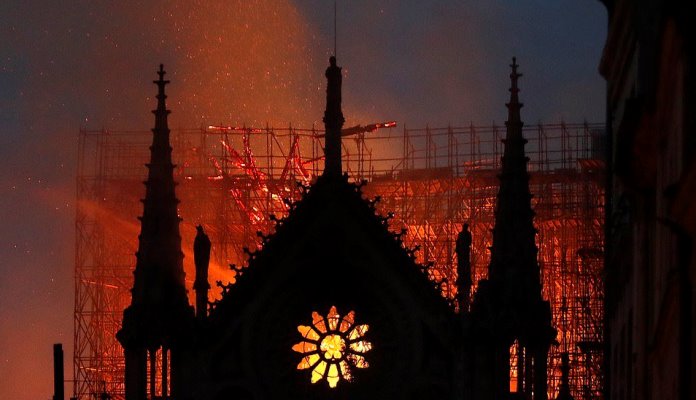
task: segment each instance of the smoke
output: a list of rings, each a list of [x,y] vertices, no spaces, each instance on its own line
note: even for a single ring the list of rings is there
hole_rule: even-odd
[[[32,0],[0,2],[0,154],[3,164],[0,180],[2,259],[0,286],[0,398],[47,398],[51,392],[51,343],[62,341],[66,347],[66,378],[71,379],[74,241],[74,197],[78,127],[143,130],[151,127],[155,88],[152,82],[159,63],[164,63],[172,83],[168,89],[171,127],[195,127],[212,123],[288,126],[305,126],[321,122],[326,59],[333,50],[332,4],[323,0],[173,0],[133,1],[82,0],[66,1]],[[602,84],[595,72],[604,33],[604,16],[600,4],[584,5],[567,0],[546,4],[531,2],[513,6],[501,1],[444,2],[438,1],[357,0],[339,3],[338,58],[344,69],[344,111],[348,126],[394,119],[411,125],[486,123],[504,118],[509,57],[517,54],[525,76],[521,87],[527,120],[565,118],[598,120],[602,113]]]
[[[71,380],[75,191],[78,127],[147,130],[152,124],[155,88],[152,84],[159,63],[164,63],[172,83],[168,91],[172,127],[190,127],[215,122],[256,124],[308,120],[320,114],[322,65],[316,66],[310,49],[311,37],[306,22],[289,0],[259,1],[61,1],[37,1],[1,3],[0,8],[0,117],[3,131],[0,141],[3,162],[1,207],[4,228],[1,233],[3,266],[0,281],[0,317],[7,322],[0,325],[0,380],[0,398],[47,398],[51,392],[51,343],[63,342],[66,349],[66,378]],[[118,232],[133,233],[134,221],[114,220]],[[212,268],[212,278],[219,278],[218,268]]]

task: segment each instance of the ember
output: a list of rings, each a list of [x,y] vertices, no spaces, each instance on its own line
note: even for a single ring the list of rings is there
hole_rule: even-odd
[[[456,263],[454,242],[463,222],[469,223],[473,239],[471,254],[473,288],[486,273],[490,257],[491,234],[504,127],[433,128],[396,130],[386,123],[375,132],[351,136],[343,141],[344,169],[354,181],[369,180],[363,191],[370,197],[382,196],[377,206],[384,216],[393,211],[390,225],[408,247],[421,246],[414,255],[419,261],[434,263],[427,272],[446,298],[455,299]],[[562,353],[569,353],[571,369],[570,384],[574,393],[600,392],[603,295],[601,281],[603,242],[603,161],[600,157],[603,137],[600,125],[560,124],[526,127],[535,220],[544,295],[551,302],[559,346],[551,349],[549,365],[549,390],[553,393],[560,386]],[[222,283],[234,282],[237,273],[245,268],[246,250],[260,248],[275,219],[283,218],[291,204],[322,170],[322,131],[315,129],[285,128],[245,128],[237,130],[213,126],[207,129],[172,131],[180,207],[182,239],[189,290],[193,285],[194,269],[191,245],[199,224],[204,226],[212,242],[210,280]],[[121,310],[128,304],[137,234],[135,225],[143,190],[144,161],[147,157],[149,132],[80,132],[80,164],[78,187],[75,326],[76,330],[75,374],[79,396],[101,390],[102,381],[117,399],[123,395],[123,352],[113,336],[121,325]],[[337,356],[347,345],[358,353],[371,349],[368,342],[325,337],[326,342],[306,343],[301,352],[323,346]],[[313,369],[332,384],[351,375],[339,365],[337,371]],[[355,367],[367,366],[367,360],[355,358]],[[211,300],[220,296],[220,288],[210,291]],[[317,357],[305,361],[313,366],[321,359]]]

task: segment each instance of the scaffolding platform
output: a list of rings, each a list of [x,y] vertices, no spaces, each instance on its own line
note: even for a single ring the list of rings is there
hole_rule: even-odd
[[[456,294],[456,261],[454,243],[463,223],[469,223],[473,238],[471,254],[474,285],[487,275],[501,155],[504,126],[473,126],[412,129],[387,127],[370,133],[359,133],[343,139],[343,165],[351,180],[368,182],[363,191],[368,198],[379,196],[378,210],[385,216],[391,211],[390,229],[407,232],[402,238],[408,247],[421,246],[416,258],[423,263],[432,262],[431,279],[440,283],[443,296],[452,300]],[[525,126],[529,169],[544,297],[551,302],[559,346],[552,347],[549,360],[549,396],[554,399],[560,382],[561,354],[570,354],[571,390],[576,399],[601,399],[602,376],[604,204],[604,124],[572,124],[560,123]],[[189,294],[194,276],[192,247],[196,224],[204,226],[212,241],[210,281],[234,282],[235,271],[230,264],[245,268],[246,249],[262,246],[257,232],[267,233],[273,226],[271,214],[279,218],[287,213],[287,202],[299,199],[302,185],[308,185],[323,171],[323,131],[312,128],[259,128],[211,126],[199,129],[172,130],[171,137],[180,208],[182,241]],[[92,399],[107,391],[114,399],[123,399],[124,358],[115,334],[120,328],[123,309],[129,304],[141,208],[151,132],[83,131],[79,132],[76,229],[74,337],[74,395],[79,399]],[[212,289],[211,300],[221,294]]]

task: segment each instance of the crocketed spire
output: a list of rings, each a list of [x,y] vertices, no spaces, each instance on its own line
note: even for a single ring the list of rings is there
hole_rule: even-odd
[[[523,123],[520,116],[520,110],[523,105],[519,101],[518,79],[523,75],[518,73],[516,59],[513,58],[511,75],[510,100],[506,105],[508,109],[508,119],[506,123],[506,137],[504,141],[505,146],[500,177],[500,183],[495,214],[495,225],[493,231],[493,242],[491,250],[491,263],[489,267],[489,280],[507,280],[525,286],[525,294],[535,293],[540,295],[539,267],[537,261],[537,248],[535,242],[536,231],[533,224],[534,213],[531,206],[531,196],[529,186],[529,176],[527,170],[528,158],[525,154],[525,145],[527,141],[522,134]]]
[[[164,79],[165,70],[161,64],[158,72],[159,78],[153,82],[158,86],[157,109],[152,111],[156,117],[152,144],[150,148],[150,161],[147,165],[148,176],[145,182],[146,191],[143,201],[143,213],[140,219],[141,225],[132,292],[132,303],[124,315],[124,326],[120,337],[133,339],[146,346],[157,346],[174,332],[183,315],[188,315],[191,311],[187,296],[179,227],[180,219],[177,209],[179,201],[176,197],[173,171],[175,167],[172,161],[172,149],[169,138],[170,134],[167,119],[170,112],[166,107],[166,99],[165,88],[169,81]]]

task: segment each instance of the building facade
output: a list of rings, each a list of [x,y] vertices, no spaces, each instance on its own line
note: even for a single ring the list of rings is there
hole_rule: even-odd
[[[632,399],[693,399],[696,395],[695,350],[696,316],[693,290],[695,286],[696,270],[693,248],[696,231],[696,156],[696,138],[694,44],[694,22],[696,4],[686,1],[648,1],[604,0],[609,16],[609,29],[600,69],[607,82],[607,127],[610,139],[608,161],[606,283],[606,397],[613,400]]]
[[[555,339],[549,303],[542,298],[534,225],[520,110],[517,63],[513,57],[507,127],[488,280],[480,282],[469,310],[465,300],[458,307],[440,295],[441,283],[429,279],[428,266],[416,263],[415,250],[405,247],[400,234],[389,231],[389,216],[378,215],[374,200],[366,199],[359,184],[349,182],[341,167],[341,138],[344,119],[341,109],[342,73],[333,56],[326,71],[325,172],[306,188],[300,201],[290,204],[288,217],[276,220],[273,233],[262,237],[263,247],[249,253],[247,266],[234,268],[235,283],[224,287],[221,300],[208,304],[207,270],[211,245],[202,227],[194,243],[196,310],[187,302],[167,117],[164,70],[160,67],[151,153],[131,304],[124,312],[123,327],[117,336],[126,354],[126,399],[350,399],[513,399],[546,400],[548,352]],[[511,384],[511,349],[515,348],[515,371]],[[460,259],[467,264],[468,250],[460,247]]]

